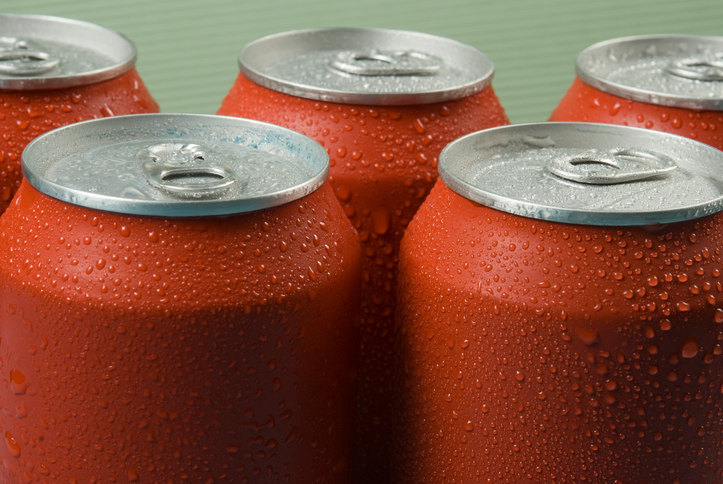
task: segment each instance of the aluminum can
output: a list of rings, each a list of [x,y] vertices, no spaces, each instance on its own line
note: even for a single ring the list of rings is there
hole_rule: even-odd
[[[477,49],[445,38],[413,32],[375,29],[327,29],[288,32],[263,38],[247,45],[239,55],[240,74],[217,113],[267,121],[297,130],[319,141],[330,154],[330,181],[347,215],[360,233],[364,256],[357,440],[357,483],[388,483],[391,434],[390,405],[398,247],[404,230],[436,179],[438,155],[446,144],[462,135],[509,122],[491,86],[494,65]]]
[[[657,130],[688,137],[723,150],[723,37],[680,35],[657,35],[620,38],[598,43],[582,51],[577,58],[576,67],[577,77],[550,117],[550,121],[571,121],[618,124]]]
[[[2,371],[0,426],[4,442],[0,449],[0,482],[202,482],[300,482],[351,483],[355,400],[355,379],[361,253],[357,236],[327,182],[328,158],[321,145],[298,133],[264,123],[217,116],[148,114],[87,121],[55,130],[33,141],[22,154],[25,180],[0,223],[0,367]]]
[[[158,112],[159,108],[144,85],[135,69],[136,49],[132,42],[120,34],[96,25],[75,20],[45,16],[1,14],[0,20],[0,120],[0,214],[7,208],[21,181],[21,154],[26,145],[37,136],[58,127],[85,120],[124,114]]]
[[[723,410],[720,397],[723,379],[723,285],[720,277],[723,228],[722,152],[683,137],[631,127],[581,123],[542,123],[497,128],[469,135],[450,144],[440,155],[440,179],[406,231],[400,250],[397,391],[398,425],[395,432],[395,481],[399,483],[466,482],[712,483],[721,481]]]

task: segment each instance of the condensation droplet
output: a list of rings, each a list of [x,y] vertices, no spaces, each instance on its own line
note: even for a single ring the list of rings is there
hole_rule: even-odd
[[[5,434],[6,443],[7,447],[11,454],[15,457],[20,457],[21,453],[21,449],[19,443],[15,439],[12,434],[8,431],[6,431]]]
[[[575,328],[576,333],[582,342],[586,345],[590,346],[600,342],[600,336],[599,331],[594,329],[582,328]]]
[[[681,353],[684,358],[692,358],[696,356],[699,350],[699,345],[695,338],[689,338],[684,341],[681,349]]]
[[[714,316],[714,321],[717,323],[723,323],[723,309],[719,308],[717,309],[716,310]]]
[[[28,384],[25,375],[21,372],[17,370],[11,370],[10,373],[11,380],[10,385],[12,391],[17,395],[22,395],[27,392]]]
[[[391,216],[388,210],[381,209],[375,211],[371,213],[371,217],[373,229],[376,234],[382,235],[386,234],[389,230],[391,225]]]

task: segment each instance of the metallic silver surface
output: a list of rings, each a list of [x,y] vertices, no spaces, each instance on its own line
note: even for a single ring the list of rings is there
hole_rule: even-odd
[[[56,17],[29,15],[1,14],[0,19],[0,90],[30,90],[63,88],[84,85],[114,78],[128,71],[134,66],[136,58],[136,47],[125,37],[118,33],[90,23]]]
[[[494,65],[484,54],[470,46],[448,39],[420,33],[380,29],[356,29],[348,28],[291,31],[261,38],[245,46],[239,56],[240,71],[253,82],[273,90],[300,97],[332,102],[371,105],[406,105],[438,102],[465,97],[480,91],[491,83]]]
[[[365,53],[353,52],[338,53],[338,59],[330,63],[331,67],[345,73],[360,76],[429,76],[437,74],[443,65],[443,61],[430,55],[414,51],[401,51],[389,52],[374,50]]]
[[[604,92],[627,99],[658,105],[701,110],[723,110],[723,37],[682,35],[657,35],[613,39],[593,45],[580,53],[576,63],[577,76],[585,83]]]
[[[200,146],[195,144],[177,143],[162,143],[152,145],[141,150],[137,155],[143,163],[144,175],[150,184],[167,192],[171,195],[188,198],[220,198],[222,193],[236,182],[235,171],[220,160],[214,159],[213,148]]]
[[[0,73],[14,76],[25,75],[37,75],[48,71],[56,67],[60,62],[60,60],[43,51],[31,49],[28,41],[14,37],[0,37]]]
[[[668,73],[688,79],[693,81],[697,80],[709,82],[719,81],[723,81],[723,60],[721,57],[722,53],[716,55],[712,58],[698,58],[686,59],[672,62],[665,68]]]
[[[606,185],[639,181],[658,176],[664,175],[676,169],[677,165],[673,159],[661,154],[637,149],[619,148],[620,149],[603,150],[593,149],[568,157],[561,157],[551,160],[547,167],[549,172],[561,178],[574,182],[599,185]],[[609,166],[615,169],[610,171]]]
[[[281,205],[303,197],[319,188],[328,177],[329,159],[323,147],[311,139],[296,132],[270,124],[231,117],[183,114],[146,114],[98,119],[70,125],[50,132],[37,138],[27,146],[22,155],[23,173],[28,182],[42,193],[69,203],[95,209],[134,215],[177,217],[216,216],[249,212]]]
[[[493,128],[468,135],[449,144],[440,154],[439,169],[440,177],[450,188],[468,199],[499,210],[532,218],[559,222],[590,225],[656,225],[694,219],[723,210],[723,152],[693,140],[665,133],[616,125],[584,123],[540,123]]]

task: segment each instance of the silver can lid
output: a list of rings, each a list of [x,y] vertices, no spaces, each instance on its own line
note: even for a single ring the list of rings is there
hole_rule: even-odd
[[[451,143],[442,151],[438,167],[441,178],[451,189],[468,199],[501,211],[549,221],[588,225],[654,225],[694,219],[723,210],[723,152],[693,140],[661,132],[616,125],[585,123],[540,123],[499,127],[470,134]]]
[[[89,84],[113,78],[131,69],[135,65],[136,49],[132,42],[121,34],[94,24],[70,19],[46,16],[2,14],[0,18],[0,89],[11,90],[30,90],[63,88]]]
[[[304,98],[340,103],[371,105],[407,105],[440,102],[465,97],[480,91],[490,84],[493,74],[493,64],[485,54],[470,46],[445,38],[421,33],[381,29],[339,28],[285,32],[261,38],[245,46],[239,56],[240,71],[250,80],[269,89]]]
[[[577,76],[585,83],[604,92],[631,100],[658,105],[699,110],[723,110],[723,37],[680,35],[657,35],[653,36],[638,36],[609,40],[591,46],[580,53],[576,62]]]
[[[28,145],[22,155],[23,174],[30,184],[44,194],[75,205],[106,211],[147,216],[182,217],[214,216],[244,213],[278,206],[303,197],[319,188],[328,177],[329,159],[323,147],[312,139],[293,131],[266,123],[225,116],[181,114],[143,114],[98,119],[70,125],[42,135]]]

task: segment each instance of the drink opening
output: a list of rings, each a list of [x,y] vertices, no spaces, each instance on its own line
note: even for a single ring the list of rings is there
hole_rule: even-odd
[[[141,150],[137,155],[142,161],[146,178],[153,185],[173,195],[185,198],[211,198],[219,196],[236,181],[233,170],[225,165],[215,163],[207,158],[207,152],[200,145],[189,143],[160,143]]]

